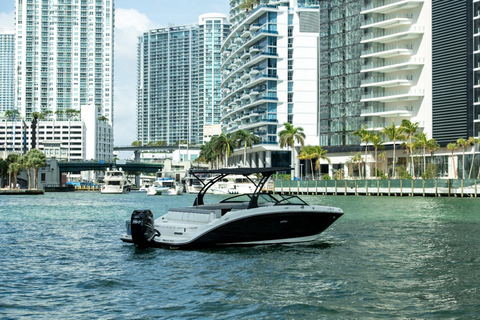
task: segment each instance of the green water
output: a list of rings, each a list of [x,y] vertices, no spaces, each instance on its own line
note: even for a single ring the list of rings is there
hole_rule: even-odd
[[[319,241],[310,244],[265,246],[194,251],[177,251],[158,249],[140,251],[118,240],[124,229],[124,223],[134,209],[149,208],[158,216],[166,212],[169,207],[193,204],[192,195],[148,197],[144,194],[108,195],[75,192],[67,194],[49,192],[43,196],[0,196],[0,248],[1,264],[0,317],[7,319],[29,318],[58,319],[98,318],[111,319],[413,319],[479,319],[480,257],[480,199],[402,197],[304,196],[308,203],[340,206],[346,213],[324,233]]]

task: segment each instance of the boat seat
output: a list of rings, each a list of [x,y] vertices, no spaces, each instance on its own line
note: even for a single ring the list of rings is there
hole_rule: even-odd
[[[211,210],[188,207],[186,208],[171,208],[167,214],[168,220],[173,220],[189,222],[202,223],[208,223],[212,221],[221,217],[221,210]]]

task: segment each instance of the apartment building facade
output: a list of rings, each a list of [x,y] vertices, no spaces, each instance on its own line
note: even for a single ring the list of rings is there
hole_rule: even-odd
[[[143,143],[163,141],[170,145],[181,142],[199,144],[203,143],[205,132],[211,132],[213,126],[219,126],[219,95],[218,91],[220,60],[219,52],[221,43],[227,34],[229,25],[226,16],[222,14],[211,13],[200,16],[198,24],[179,26],[172,26],[148,31],[141,36],[138,43],[137,86],[137,139]]]
[[[248,150],[247,165],[254,167],[263,167],[289,165],[290,160],[288,151],[279,147],[277,134],[283,127],[283,123],[288,122],[305,130],[307,144],[318,144],[319,127],[318,122],[318,99],[319,9],[317,1],[277,1],[261,2],[248,13],[241,6],[242,1],[231,1],[230,17],[232,24],[231,33],[222,45],[222,125],[225,132],[232,134],[239,130],[251,131],[261,138],[261,143]],[[240,164],[243,160],[243,151],[238,150],[232,155],[231,164]]]
[[[14,51],[15,41],[15,32],[13,28],[0,28],[0,113],[13,109],[15,100],[14,97],[15,92],[14,87],[14,77],[15,65],[14,61],[15,57]]]
[[[114,97],[113,79],[114,65],[113,47],[114,31],[114,0],[73,0],[55,1],[33,0],[24,1],[15,0],[15,107],[19,112],[19,117],[27,123],[31,123],[35,114],[39,117],[38,128],[45,126],[45,133],[53,132],[46,140],[59,139],[62,146],[70,148],[69,153],[75,158],[82,153],[83,160],[93,158],[100,160],[111,160],[113,156],[113,131]],[[60,122],[69,123],[78,121],[72,118],[81,119],[83,127],[92,129],[87,138],[90,152],[78,150],[78,146],[73,148],[66,135],[55,136],[55,131],[48,130],[52,122]],[[108,128],[101,134],[94,128],[98,126]],[[91,118],[84,118],[87,113]],[[74,112],[79,113],[73,118]],[[68,126],[69,129],[78,129]]]

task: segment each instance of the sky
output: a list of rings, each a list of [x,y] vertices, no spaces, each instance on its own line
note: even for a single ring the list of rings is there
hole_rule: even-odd
[[[172,25],[181,25],[198,23],[198,16],[207,13],[223,13],[228,15],[229,5],[229,0],[115,0],[116,15],[115,26],[115,80],[114,131],[114,146],[129,145],[136,140],[136,117],[135,113],[136,105],[136,67],[137,63],[136,51],[137,39],[142,33],[151,29]],[[14,28],[14,12],[15,0],[0,0],[0,28],[9,27]]]

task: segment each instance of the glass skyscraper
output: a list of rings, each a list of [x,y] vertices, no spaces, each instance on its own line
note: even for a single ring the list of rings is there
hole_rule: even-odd
[[[15,68],[14,59],[14,55],[15,33],[13,29],[0,28],[0,113],[14,108],[14,72]]]
[[[227,16],[220,14],[207,14],[200,16],[199,24],[166,27],[145,32],[139,39],[138,45],[137,114],[137,139],[143,143],[156,142],[164,142],[170,145],[177,143],[190,143],[199,144],[203,142],[204,136],[204,126],[219,125],[219,102],[220,96],[218,86],[220,79],[219,69],[220,65],[220,46],[228,31]]]

